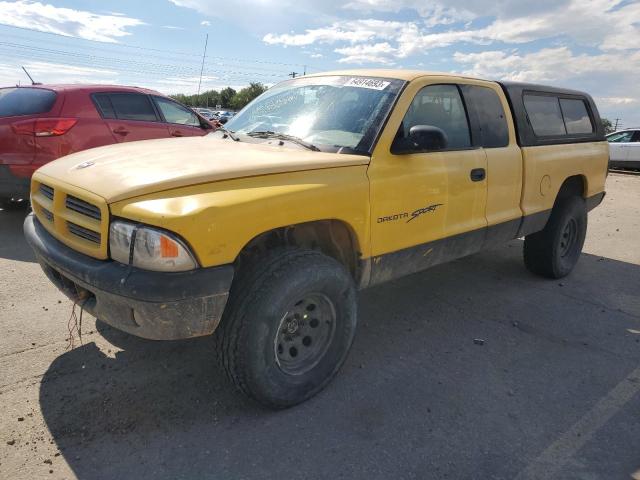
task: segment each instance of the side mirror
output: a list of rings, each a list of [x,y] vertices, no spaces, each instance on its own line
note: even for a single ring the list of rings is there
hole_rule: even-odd
[[[441,129],[437,127],[428,125],[417,125],[410,128],[409,137],[400,139],[394,142],[392,149],[392,153],[397,154],[401,154],[416,153],[443,150],[447,148],[448,144],[448,139],[446,133]]]

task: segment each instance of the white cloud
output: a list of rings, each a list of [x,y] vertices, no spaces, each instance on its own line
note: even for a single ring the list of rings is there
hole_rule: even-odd
[[[391,2],[387,0],[354,0],[344,5],[344,9],[366,13],[377,12],[398,12],[404,9],[409,9],[414,10],[423,18],[425,26],[432,27],[438,25],[446,25],[458,22],[465,22],[476,18],[476,15],[466,9],[466,5],[464,8],[447,6],[439,3],[427,2],[423,0],[413,0],[395,1]]]
[[[210,26],[211,24],[211,22],[207,20],[203,20],[205,21],[201,21],[200,24],[202,26]]]
[[[170,25],[164,25],[161,27],[166,29],[173,30],[184,30],[184,28],[182,27]]]
[[[626,3],[621,0],[593,0],[586,2],[579,0],[571,0],[563,6],[562,15],[556,9],[543,8],[526,16],[504,17],[498,16],[487,26],[480,28],[470,28],[469,24],[461,25],[475,15],[466,11],[453,18],[458,10],[437,4],[427,7],[414,6],[415,10],[427,16],[421,21],[398,22],[368,19],[364,20],[339,20],[323,27],[308,29],[303,33],[268,34],[263,37],[264,43],[292,46],[345,43],[353,44],[387,43],[392,47],[377,58],[380,63],[390,63],[394,58],[404,58],[433,49],[464,43],[488,45],[497,42],[509,44],[523,44],[538,40],[548,40],[563,38],[578,45],[597,48],[606,51],[634,49],[640,45],[640,2]],[[406,0],[393,8],[380,0],[356,0],[346,5],[350,9],[360,5],[373,10],[395,10],[414,4],[413,0]],[[433,24],[458,24],[460,28],[452,28],[446,31],[434,31]],[[340,61],[347,62],[348,54]]]
[[[403,25],[401,22],[391,22],[376,20],[359,20],[355,21],[344,21],[336,22],[327,27],[306,30],[304,34],[284,34],[278,35],[272,34],[268,34],[263,37],[263,41],[268,44],[281,44],[287,46],[303,46],[315,44],[330,44],[338,42],[345,42],[352,43],[365,42],[381,36],[390,37]]]
[[[27,28],[47,32],[93,40],[108,42],[116,42],[118,38],[129,35],[128,28],[145,24],[140,20],[120,15],[105,15],[97,14],[87,11],[56,7],[50,4],[46,4],[24,0],[19,0],[14,2],[0,1],[0,23],[18,27]]]
[[[338,61],[341,63],[353,63],[357,64],[370,63],[379,63],[389,65],[395,62],[389,59],[389,53],[395,52],[395,49],[385,42],[381,43],[371,44],[363,44],[335,49],[335,52],[344,56]]]
[[[546,83],[584,90],[592,93],[603,116],[624,118],[630,121],[640,123],[638,108],[640,104],[640,84],[637,80],[637,76],[640,71],[640,50],[633,52],[609,52],[592,55],[584,54],[574,55],[568,47],[545,48],[531,53],[523,54],[500,51],[487,51],[479,53],[454,53],[454,60],[462,65],[465,74],[487,78]]]
[[[457,52],[453,55],[455,61],[468,67],[465,73],[476,76],[521,81],[544,82],[556,82],[587,75],[591,76],[605,74],[633,78],[640,70],[640,51],[631,54],[625,53],[606,53],[594,55],[581,54],[575,56],[568,47],[545,48],[536,52],[522,55],[517,53],[510,54],[503,51],[487,51],[479,53],[463,53]]]

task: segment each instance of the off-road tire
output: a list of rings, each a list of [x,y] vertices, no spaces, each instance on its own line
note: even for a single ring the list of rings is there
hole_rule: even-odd
[[[554,207],[545,228],[541,231],[526,236],[524,243],[524,262],[527,269],[533,273],[547,278],[556,279],[564,277],[570,273],[579,259],[586,236],[587,226],[587,210],[583,197],[572,196],[558,201]]]
[[[215,334],[215,346],[218,359],[233,384],[243,393],[268,407],[283,408],[295,405],[313,396],[327,385],[345,361],[356,331],[357,317],[356,291],[353,280],[344,266],[332,258],[315,251],[291,248],[276,250],[238,272],[233,284],[223,318]],[[292,305],[299,304],[307,296],[311,294],[326,298],[333,307],[335,322],[330,339],[323,339],[326,346],[309,370],[295,375],[284,370],[278,339],[283,335],[283,323],[292,310]]]

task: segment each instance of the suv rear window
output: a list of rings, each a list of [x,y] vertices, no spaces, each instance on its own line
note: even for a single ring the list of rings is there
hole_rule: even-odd
[[[54,91],[39,88],[17,87],[15,88],[8,88],[0,89],[0,117],[19,116],[43,113],[50,111],[56,101],[57,95]]]
[[[143,94],[129,93],[101,93],[93,96],[97,106],[103,118],[110,119],[148,121],[158,121],[157,115],[149,97]]]

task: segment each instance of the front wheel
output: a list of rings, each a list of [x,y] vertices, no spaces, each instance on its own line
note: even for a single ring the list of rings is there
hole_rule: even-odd
[[[216,334],[218,356],[229,377],[239,390],[263,404],[277,408],[292,406],[313,396],[329,383],[346,358],[355,334],[357,319],[356,290],[351,276],[339,262],[318,252],[298,249],[285,249],[273,253],[240,272],[234,284],[222,322]]]
[[[526,236],[524,244],[524,261],[527,268],[534,273],[548,278],[559,279],[570,273],[579,259],[586,236],[587,224],[587,212],[584,199],[580,197],[570,197],[561,201],[555,206],[545,227],[542,231]]]

